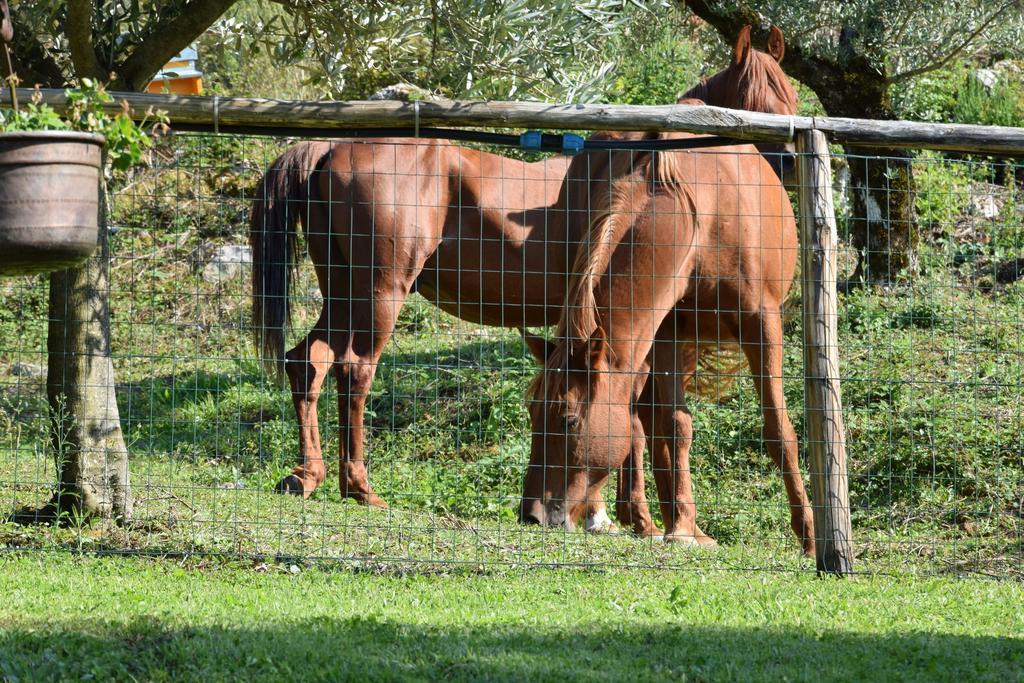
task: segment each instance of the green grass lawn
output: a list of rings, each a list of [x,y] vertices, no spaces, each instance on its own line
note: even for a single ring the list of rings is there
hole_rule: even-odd
[[[0,675],[9,680],[439,680],[569,680],[1012,681],[1024,678],[1024,587],[1015,582],[876,576],[836,582],[790,573],[630,571],[543,569],[477,572],[455,569],[434,574],[338,570],[291,565],[106,558],[45,553],[0,554]]]

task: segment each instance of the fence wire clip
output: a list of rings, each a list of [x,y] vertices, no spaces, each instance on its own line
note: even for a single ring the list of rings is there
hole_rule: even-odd
[[[524,131],[520,136],[520,148],[526,150],[541,150],[542,146],[542,135],[540,131],[536,130]]]
[[[420,100],[413,100],[414,110],[414,137],[419,139],[420,117]]]
[[[215,94],[213,96],[213,124],[214,134],[219,134],[219,95]]]
[[[562,135],[562,154],[567,155],[575,155],[583,151],[585,144],[584,138],[579,135],[568,133]]]

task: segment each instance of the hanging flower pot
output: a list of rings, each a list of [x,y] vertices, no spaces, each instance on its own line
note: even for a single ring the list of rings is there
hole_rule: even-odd
[[[98,241],[98,195],[104,137],[96,134],[62,131],[0,133],[0,275],[17,275],[44,272],[69,267],[88,257],[96,248]]]

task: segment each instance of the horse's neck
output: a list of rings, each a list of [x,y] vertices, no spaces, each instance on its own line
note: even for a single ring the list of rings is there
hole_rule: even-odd
[[[692,246],[700,240],[696,233],[698,229],[691,207],[673,198],[674,208],[665,213],[665,198],[660,202],[637,211],[653,218],[635,223],[629,235],[623,235],[596,292],[595,301],[599,315],[599,323],[606,332],[612,355],[613,371],[636,372],[641,369],[651,348],[656,332],[665,318],[685,294],[699,254]]]

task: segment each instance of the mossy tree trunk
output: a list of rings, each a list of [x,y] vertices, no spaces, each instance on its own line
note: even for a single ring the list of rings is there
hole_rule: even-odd
[[[849,221],[849,238],[858,255],[856,270],[848,282],[852,284],[885,284],[916,268],[916,250],[919,238],[915,207],[915,188],[911,164],[912,156],[907,150],[894,148],[863,148],[848,144],[845,149],[850,171],[851,214]],[[870,66],[864,58],[851,53],[847,58],[849,70],[835,76],[833,81],[823,78],[818,65],[806,59],[800,61],[795,56],[791,65],[788,60],[783,65],[798,78],[819,84],[815,91],[829,115],[845,117],[888,120],[896,118],[890,106],[889,85],[884,76]]]
[[[849,281],[850,285],[884,283],[896,279],[901,273],[912,272],[916,267],[916,249],[919,239],[914,202],[915,195],[910,154],[904,149],[861,149],[848,146],[847,151],[850,168],[851,214],[849,222],[850,242],[859,254],[856,269]]]
[[[50,277],[47,392],[51,418],[51,444],[57,463],[59,481],[57,492],[47,507],[55,514],[65,513],[83,519],[98,516],[126,520],[131,517],[132,505],[127,448],[124,443],[115,393],[115,378],[111,355],[109,290],[109,244],[106,216],[107,201],[105,184],[101,180],[99,218],[100,243],[96,254],[81,266],[53,273]]]

